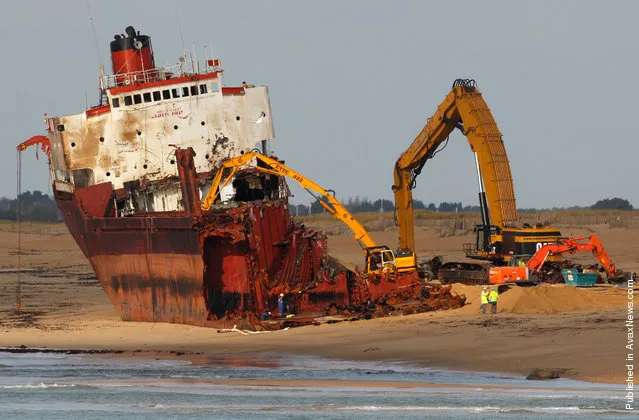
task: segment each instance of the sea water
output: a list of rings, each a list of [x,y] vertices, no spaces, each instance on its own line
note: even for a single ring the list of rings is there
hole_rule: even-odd
[[[470,415],[475,419],[512,418],[536,419],[551,416],[555,419],[590,418],[618,419],[635,417],[634,413],[624,410],[625,398],[622,385],[595,384],[565,379],[540,382],[526,381],[522,376],[477,372],[465,372],[425,368],[399,362],[359,362],[330,360],[312,357],[260,354],[217,356],[194,364],[184,360],[166,360],[84,354],[27,353],[23,354],[0,352],[0,419],[109,419],[114,418],[155,419],[159,418],[286,419],[310,418],[315,419],[429,419],[452,418],[465,419]],[[398,387],[386,381],[431,384],[427,387]],[[280,380],[267,385],[251,384],[251,380]],[[370,381],[346,387],[340,380]]]

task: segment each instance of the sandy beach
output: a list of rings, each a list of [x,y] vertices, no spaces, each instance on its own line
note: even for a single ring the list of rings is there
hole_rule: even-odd
[[[375,360],[410,361],[422,366],[465,370],[507,372],[526,375],[536,369],[560,370],[562,376],[595,382],[622,383],[626,378],[624,369],[627,307],[627,290],[609,286],[581,289],[560,285],[544,285],[532,288],[514,288],[502,294],[497,315],[481,315],[479,308],[479,287],[456,285],[454,291],[467,297],[467,306],[455,310],[308,327],[258,334],[219,333],[213,329],[161,323],[124,322],[119,319],[82,254],[62,225],[25,225],[21,243],[21,289],[22,313],[16,313],[16,264],[17,234],[10,225],[3,225],[0,238],[0,345],[76,349],[100,349],[123,350],[132,355],[142,354],[163,358],[181,358],[204,363],[207,357],[223,355],[241,365],[251,353],[262,352],[319,356],[352,360]],[[639,230],[589,227],[600,237],[619,266],[627,270],[639,271]],[[435,231],[418,230],[419,255],[443,255],[448,258],[461,258],[461,244],[470,238],[463,236],[441,238]],[[329,236],[329,248],[332,254],[348,264],[357,265],[362,255],[349,235]],[[394,232],[375,232],[376,240],[393,246]]]

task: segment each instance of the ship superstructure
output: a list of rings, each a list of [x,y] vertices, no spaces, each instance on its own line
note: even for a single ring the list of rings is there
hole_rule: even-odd
[[[140,190],[140,185],[178,176],[175,154],[176,148],[193,148],[195,168],[198,174],[206,174],[218,167],[223,160],[252,149],[260,142],[274,139],[273,125],[267,86],[244,85],[237,87],[225,87],[222,82],[223,71],[219,59],[207,59],[203,70],[185,55],[176,66],[156,69],[150,36],[142,35],[132,27],[128,27],[125,34],[115,36],[111,44],[113,74],[100,76],[101,90],[105,103],[78,114],[47,119],[48,135],[51,146],[52,178],[58,191],[71,192],[75,189],[108,182],[112,184],[114,190],[125,190],[133,192],[128,201],[120,203],[120,211],[170,211],[183,210],[178,182],[166,182],[159,188]]]

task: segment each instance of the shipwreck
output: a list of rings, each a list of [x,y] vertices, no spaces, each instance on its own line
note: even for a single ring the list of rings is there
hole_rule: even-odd
[[[218,58],[207,58],[202,68],[190,53],[180,58],[174,67],[156,68],[151,38],[130,27],[110,41],[113,75],[106,75],[101,68],[99,104],[78,114],[45,118],[46,135],[34,136],[17,147],[21,150],[37,144],[49,155],[50,175],[55,199],[70,232],[90,264],[122,320],[177,323],[217,327],[260,324],[260,314],[276,310],[278,296],[284,293],[288,312],[300,319],[307,315],[366,308],[377,303],[383,306],[417,300],[407,312],[460,306],[464,300],[439,291],[428,293],[416,272],[402,273],[389,271],[373,276],[345,269],[328,257],[326,235],[295,222],[288,209],[289,192],[284,176],[255,170],[250,165],[234,174],[233,181],[219,189],[219,202],[202,211],[201,200],[208,195],[214,177],[225,161],[258,148],[267,155],[270,141],[275,137],[267,87],[244,83],[240,86],[224,86],[222,79],[223,71]]]

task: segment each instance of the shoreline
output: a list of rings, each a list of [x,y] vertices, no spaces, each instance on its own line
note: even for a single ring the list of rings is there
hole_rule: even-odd
[[[252,358],[259,354],[290,356],[312,356],[345,361],[408,363],[419,367],[472,372],[491,372],[526,376],[537,369],[561,371],[560,377],[595,383],[620,384],[625,380],[624,372],[610,369],[616,362],[610,353],[599,359],[597,364],[589,363],[587,355],[577,352],[586,348],[583,341],[592,342],[592,337],[599,336],[598,345],[605,344],[610,338],[600,336],[609,330],[605,324],[621,315],[622,310],[612,310],[599,314],[601,320],[595,327],[582,332],[585,336],[564,344],[566,352],[560,352],[554,339],[541,340],[533,331],[541,324],[554,333],[550,336],[557,336],[573,322],[587,323],[589,313],[580,312],[541,316],[504,314],[484,319],[474,315],[456,314],[446,311],[327,325],[303,327],[247,336],[231,333],[219,334],[216,329],[186,326],[177,324],[124,322],[117,319],[115,313],[94,315],[93,320],[71,330],[20,328],[0,332],[0,341],[5,347],[24,348],[15,352],[30,352],[40,348],[48,352],[96,354],[107,357],[111,355],[184,360],[196,364],[208,364],[207,360],[223,358],[239,365],[250,363]],[[511,340],[512,334],[521,335],[520,324],[527,324],[534,335]],[[409,332],[424,328],[430,332],[427,336],[416,336]],[[502,349],[501,353],[490,352],[490,344]],[[593,343],[589,351],[596,351],[597,343]],[[481,354],[476,351],[476,346],[483,349]],[[496,331],[501,337],[491,337]]]
[[[381,388],[454,388],[461,389],[470,388],[482,390],[546,390],[550,389],[561,391],[580,390],[584,388],[566,386],[542,386],[547,383],[555,384],[556,380],[529,380],[530,386],[481,383],[449,382],[432,382],[408,380],[370,379],[285,379],[273,377],[257,378],[230,377],[213,379],[193,378],[164,378],[161,382],[193,383],[215,385],[270,387],[316,387]],[[168,360],[188,361],[192,366],[203,366],[212,364],[207,359],[210,355],[200,352],[187,352],[171,350],[135,350],[109,349],[70,349],[39,347],[21,347],[0,347],[0,353],[4,352],[14,354],[30,354],[40,353],[74,355],[94,355],[101,358],[117,357],[125,359]],[[514,372],[493,372],[466,370],[458,370],[448,367],[421,366],[407,360],[394,360],[390,362],[401,364],[407,363],[419,367],[424,367],[443,372],[455,373],[461,375],[468,373],[501,374],[518,375]],[[238,363],[219,363],[224,366],[228,364],[236,366],[273,368],[278,366],[277,362]],[[607,385],[616,383],[600,382],[595,382],[569,377],[560,378],[573,380],[593,385]],[[129,380],[130,384],[147,384],[158,380],[150,379]],[[254,354],[248,353],[247,357],[255,356],[259,358],[263,357],[269,360],[273,355]],[[327,361],[334,360],[357,362],[354,360],[323,358]],[[289,353],[280,355],[284,357],[289,356],[293,357],[302,355]],[[593,387],[587,387],[591,390],[606,389]],[[512,378],[520,381],[525,378]]]

